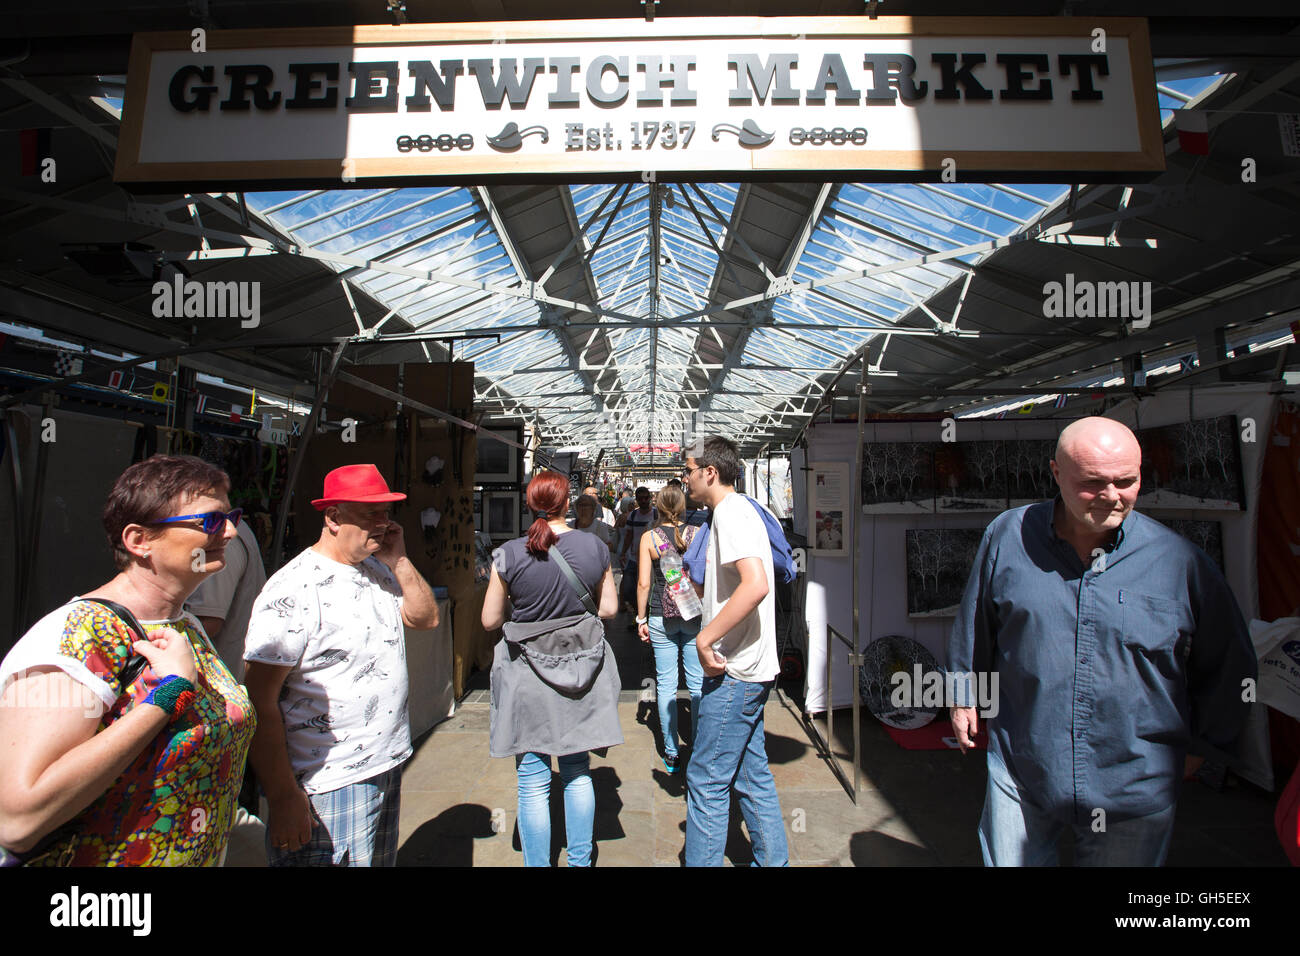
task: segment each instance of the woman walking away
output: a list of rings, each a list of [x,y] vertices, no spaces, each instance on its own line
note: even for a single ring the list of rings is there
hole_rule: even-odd
[[[131,466],[115,481],[102,514],[118,575],[43,617],[18,641],[0,666],[0,843],[9,850],[5,862],[41,866],[169,866],[218,865],[224,856],[256,720],[248,697],[208,641],[197,618],[182,609],[185,601],[204,578],[220,570],[242,512],[229,509],[227,474],[196,458],[157,455]]]
[[[493,757],[515,756],[517,770],[519,831],[526,866],[549,866],[551,845],[550,814],[551,756],[557,756],[563,782],[568,866],[590,866],[595,799],[589,768],[589,751],[623,743],[617,712],[620,682],[613,652],[605,640],[603,620],[615,616],[618,599],[610,567],[610,551],[595,535],[573,532],[564,521],[569,506],[567,477],[548,470],[532,478],[526,491],[527,505],[537,515],[526,536],[507,542],[494,552],[493,568],[482,612],[482,625],[489,630],[504,626],[504,639],[496,644],[491,677],[490,752]],[[506,622],[506,600],[514,610]]]
[[[678,757],[678,660],[683,661],[691,705],[691,727],[695,727],[702,690],[703,673],[694,639],[702,624],[698,610],[690,619],[682,617],[682,610],[669,592],[662,561],[666,554],[684,555],[698,527],[682,524],[681,517],[686,499],[680,488],[669,485],[660,491],[658,504],[659,524],[642,535],[639,546],[637,597],[637,629],[642,641],[652,644],[657,675],[656,692],[664,750],[664,766],[671,775],[684,766]]]

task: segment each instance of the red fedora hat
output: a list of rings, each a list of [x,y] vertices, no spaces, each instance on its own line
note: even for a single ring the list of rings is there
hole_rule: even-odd
[[[340,467],[328,473],[324,480],[323,498],[313,500],[312,504],[318,510],[322,510],[329,505],[341,502],[355,502],[368,503],[401,501],[407,499],[405,494],[391,492],[375,464],[355,464]]]

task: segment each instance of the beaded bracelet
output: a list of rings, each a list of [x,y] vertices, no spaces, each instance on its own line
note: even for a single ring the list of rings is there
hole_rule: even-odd
[[[142,703],[156,705],[169,714],[169,722],[174,722],[196,699],[195,685],[188,680],[177,675],[169,675],[153,688]]]

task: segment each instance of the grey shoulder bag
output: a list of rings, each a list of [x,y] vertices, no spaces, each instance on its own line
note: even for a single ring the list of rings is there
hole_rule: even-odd
[[[556,562],[559,568],[577,594],[585,610],[590,614],[598,615],[597,606],[590,592],[582,583],[567,561],[559,551],[557,542],[548,549],[548,553]]]

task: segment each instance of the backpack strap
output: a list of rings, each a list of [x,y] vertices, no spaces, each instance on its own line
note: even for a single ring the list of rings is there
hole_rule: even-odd
[[[598,614],[597,607],[589,590],[582,583],[567,561],[560,552],[556,541],[548,550],[548,554],[552,556],[556,562],[557,566],[561,571],[578,596],[585,610],[592,614]]]

